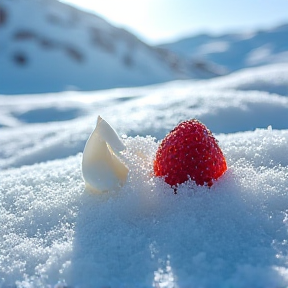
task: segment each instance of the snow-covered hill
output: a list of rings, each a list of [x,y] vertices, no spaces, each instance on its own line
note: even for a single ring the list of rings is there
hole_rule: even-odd
[[[187,59],[195,61],[198,59],[200,61],[211,61],[223,67],[228,72],[248,67],[258,66],[268,64],[288,62],[288,24],[269,29],[252,32],[245,32],[236,34],[229,34],[217,36],[213,35],[203,34],[183,39],[176,42],[160,45],[160,47],[168,49]]]
[[[43,95],[0,96],[0,103],[0,213],[0,287],[34,288],[39,287],[55,288],[74,287],[84,288],[123,287],[147,288],[151,287],[254,288],[288,287],[288,64],[279,64],[250,69],[214,79],[198,81],[176,81],[144,87],[116,89],[93,92],[65,92]],[[209,127],[218,139],[228,164],[228,172],[211,187],[198,187],[189,182],[180,186],[177,195],[164,181],[153,176],[152,163],[160,139],[180,121],[196,117]],[[86,191],[81,174],[81,159],[85,142],[95,126],[98,113],[121,134],[127,148],[120,156],[130,169],[127,182],[121,190],[97,195]]]
[[[13,94],[60,91],[67,90],[90,90],[144,85],[177,79],[194,78],[207,78],[217,75],[217,71],[212,71],[208,65],[202,67],[192,64],[187,65],[185,61],[181,61],[174,54],[161,49],[149,46],[138,39],[133,35],[125,30],[114,27],[102,19],[95,15],[84,12],[54,0],[0,0],[0,65],[1,69],[0,80],[0,94]]]

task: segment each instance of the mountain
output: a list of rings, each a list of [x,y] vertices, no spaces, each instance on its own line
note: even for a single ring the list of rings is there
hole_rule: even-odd
[[[114,27],[98,16],[88,13],[54,0],[2,0],[0,4],[0,64],[2,72],[0,78],[0,93],[9,94],[51,92],[67,90],[88,90],[103,89],[115,87],[144,85],[177,79],[194,78],[207,78],[217,75],[217,71],[213,71],[213,67],[208,65],[188,64],[169,51],[156,47],[152,47],[144,43],[126,30]]]
[[[198,59],[202,61],[211,61],[223,67],[229,72],[244,68],[269,64],[288,62],[288,24],[269,29],[255,32],[232,34],[226,34],[218,36],[205,34],[190,37],[171,43],[162,44],[159,47],[167,49],[176,53],[180,56],[186,59],[194,60]]]

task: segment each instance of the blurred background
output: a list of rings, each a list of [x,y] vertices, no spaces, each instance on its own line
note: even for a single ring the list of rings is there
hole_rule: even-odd
[[[44,93],[71,90],[95,90],[119,87],[131,87],[164,82],[179,79],[204,79],[224,75],[240,69],[268,64],[288,62],[288,0],[283,0],[237,0],[233,1],[225,0],[216,1],[208,0],[199,1],[193,0],[144,0],[140,1],[124,0],[120,1],[112,0],[101,1],[77,0],[64,1],[50,0],[0,0],[0,64],[2,72],[0,79],[0,94]]]

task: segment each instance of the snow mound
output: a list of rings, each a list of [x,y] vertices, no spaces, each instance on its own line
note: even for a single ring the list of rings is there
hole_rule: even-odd
[[[180,186],[177,194],[162,180],[152,176],[152,162],[157,146],[156,139],[139,137],[125,139],[127,149],[123,157],[131,170],[127,184],[120,191],[95,196],[85,190],[80,170],[81,154],[69,158],[2,172],[1,199],[1,240],[0,274],[3,288],[12,285],[17,280],[18,287],[46,287],[59,281],[70,287],[221,287],[280,287],[288,285],[287,249],[288,225],[288,207],[287,203],[288,189],[288,158],[282,155],[288,155],[288,130],[275,131],[270,129],[219,136],[220,144],[227,158],[229,170],[212,188],[198,187],[189,182]]]
[[[218,79],[214,82],[218,88],[222,87],[226,88],[231,88],[244,91],[251,90],[263,91],[280,95],[288,96],[288,64],[275,64],[273,65],[268,65],[265,67],[261,67],[250,69],[245,69],[227,76]]]

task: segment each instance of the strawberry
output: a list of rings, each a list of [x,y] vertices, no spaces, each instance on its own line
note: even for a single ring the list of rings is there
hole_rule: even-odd
[[[208,128],[198,120],[194,119],[182,122],[171,131],[162,141],[156,153],[156,156],[154,160],[154,172],[156,176],[164,177],[165,182],[175,187],[180,184],[190,179],[196,182],[197,185],[208,185],[209,187],[213,185],[213,180],[217,179],[227,170],[227,166],[225,158],[216,140]]]

